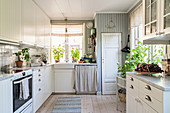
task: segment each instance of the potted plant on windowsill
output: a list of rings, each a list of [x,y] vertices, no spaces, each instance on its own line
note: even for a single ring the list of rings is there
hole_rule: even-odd
[[[65,50],[64,45],[62,47],[60,43],[57,49],[54,45],[53,48],[53,52],[52,50],[53,54],[53,55],[55,62],[56,63],[60,62],[60,58],[63,58],[63,55]]]
[[[76,48],[75,50],[71,50],[72,62],[73,63],[77,63],[77,62],[79,59],[80,50],[79,52],[80,49]]]
[[[15,62],[17,67],[22,67],[23,63],[24,62],[20,59],[26,60],[27,64],[28,67],[28,63],[30,59],[29,50],[28,48],[24,48],[26,49],[22,49],[22,50],[15,53],[14,53],[17,57],[18,59],[19,60]]]

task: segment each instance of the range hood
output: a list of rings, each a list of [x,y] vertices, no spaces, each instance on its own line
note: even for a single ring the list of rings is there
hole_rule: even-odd
[[[19,46],[19,43],[10,41],[2,40],[0,40],[0,44],[8,45]]]
[[[143,44],[170,44],[170,34],[166,34],[166,35],[155,37],[149,39],[143,40]]]

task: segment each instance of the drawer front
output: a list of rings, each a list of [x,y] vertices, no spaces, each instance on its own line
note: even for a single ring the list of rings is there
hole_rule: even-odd
[[[133,85],[136,85],[138,88],[138,84],[139,80],[133,77],[128,75],[126,81],[127,79],[127,82]]]
[[[138,96],[138,88],[136,84],[132,84],[128,82],[127,82],[126,86],[127,90],[127,93],[129,93],[135,96]]]
[[[152,96],[147,93],[140,91],[139,96],[139,98],[151,107],[155,110],[159,112],[159,113],[163,113],[163,103],[162,103],[156,99],[154,98],[152,97],[154,96]]]
[[[141,92],[144,92],[156,99],[161,102],[163,101],[163,91],[160,90],[144,82],[140,81],[139,84],[140,84],[140,88],[139,88]]]
[[[36,82],[40,79],[43,79],[44,78],[44,74],[41,72],[36,71],[38,72],[34,73],[33,74],[33,81]]]
[[[138,96],[138,93],[139,89],[138,91],[139,87],[138,89],[139,85],[138,84],[139,80],[131,76],[127,76],[127,83],[126,81],[127,92],[130,93],[135,96]]]

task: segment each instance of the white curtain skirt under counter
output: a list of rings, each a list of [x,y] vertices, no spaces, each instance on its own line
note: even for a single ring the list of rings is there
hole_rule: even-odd
[[[97,92],[98,88],[97,73],[97,66],[76,66],[75,69],[75,87],[76,93],[86,93]]]

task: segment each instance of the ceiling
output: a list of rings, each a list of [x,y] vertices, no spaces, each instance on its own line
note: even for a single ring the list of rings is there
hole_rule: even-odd
[[[137,3],[141,0],[34,0],[35,3],[49,16],[51,20],[64,20],[65,16],[66,17],[70,20],[89,20],[93,19],[95,13],[99,13],[116,12],[126,12],[130,9]]]

